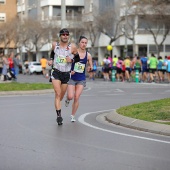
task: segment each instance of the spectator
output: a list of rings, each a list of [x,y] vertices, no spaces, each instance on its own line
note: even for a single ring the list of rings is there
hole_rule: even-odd
[[[43,75],[46,77],[46,72],[47,60],[43,55],[42,58],[40,61],[42,68]]]
[[[29,68],[28,70],[29,66],[29,63],[26,59],[24,63],[25,70],[24,74],[30,73],[29,72]]]
[[[3,67],[2,71],[1,80],[6,81],[7,79],[7,72],[9,68],[9,64],[8,60],[6,56],[4,56],[2,57],[3,63]]]
[[[14,64],[15,76],[16,77],[15,80],[17,80],[17,77],[19,73],[19,66],[21,66],[20,57],[19,53],[17,53],[14,58],[13,60]]]
[[[14,62],[13,59],[14,59],[14,55],[13,51],[10,51],[8,59],[9,67],[9,71],[13,79],[17,78],[15,76]]]
[[[3,62],[3,56],[4,54],[2,49],[0,52],[0,76],[2,74]]]

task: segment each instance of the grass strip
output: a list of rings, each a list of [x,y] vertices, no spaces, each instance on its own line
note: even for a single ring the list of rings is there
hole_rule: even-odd
[[[52,84],[38,83],[21,83],[13,82],[11,83],[1,83],[0,86],[0,91],[20,91],[35,90],[39,90],[50,89],[54,88],[52,86]]]
[[[118,113],[125,116],[130,117],[137,119],[153,122],[157,122],[170,125],[170,98],[166,98],[166,99],[157,100],[149,102],[139,103],[141,104],[135,104],[128,106],[122,107],[116,110],[117,112]]]

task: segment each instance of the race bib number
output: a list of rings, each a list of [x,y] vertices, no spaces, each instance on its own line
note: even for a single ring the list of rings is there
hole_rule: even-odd
[[[85,68],[85,64],[83,64],[79,62],[78,62],[76,63],[75,63],[74,67],[74,71],[79,73],[83,73],[83,72]]]
[[[66,65],[67,61],[66,62],[66,57],[61,55],[59,55],[56,59],[56,63],[58,63],[58,64],[63,66]]]

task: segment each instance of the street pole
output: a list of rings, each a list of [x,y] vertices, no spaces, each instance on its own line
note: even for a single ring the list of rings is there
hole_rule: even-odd
[[[66,9],[65,0],[61,0],[61,29],[64,28],[65,28],[66,14]]]

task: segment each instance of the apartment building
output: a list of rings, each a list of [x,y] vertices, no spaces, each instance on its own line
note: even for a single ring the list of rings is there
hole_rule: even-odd
[[[0,26],[1,26],[6,23],[9,22],[10,22],[10,20],[17,16],[17,9],[16,0],[0,0]],[[12,43],[7,47],[12,48],[14,47],[14,43]],[[1,45],[0,43],[0,48],[3,48],[4,46],[3,42]]]
[[[65,16],[65,20],[63,22],[62,18],[62,1],[60,0],[18,0],[17,3],[17,13],[20,19],[22,20],[25,18],[32,18],[36,19],[40,21],[46,25],[50,24],[52,27],[56,28],[56,33],[57,35],[59,29],[61,29],[62,22],[66,23],[63,25],[68,28],[71,34],[72,41],[73,39],[75,42],[79,35],[79,29],[82,25],[82,14],[84,10],[84,0],[65,0],[65,12],[66,10]],[[46,44],[48,45],[44,45],[39,54],[37,54],[36,60],[39,60],[42,55],[43,55],[47,56],[49,51],[51,50],[51,48],[50,44]],[[22,52],[26,53],[26,50]]]
[[[89,21],[93,23],[94,19],[93,14],[93,12],[97,13],[98,15],[102,17],[100,13],[108,8],[112,8],[116,10],[120,18],[120,19],[126,16],[128,21],[128,17],[134,18],[133,19],[132,23],[135,25],[133,25],[136,30],[134,36],[132,30],[131,32],[130,30],[128,35],[133,36],[134,40],[131,40],[127,38],[127,37],[123,35],[112,43],[113,48],[112,52],[112,56],[116,55],[119,56],[125,57],[127,55],[133,56],[134,52],[141,56],[145,54],[147,54],[149,57],[151,53],[153,53],[157,55],[157,50],[154,39],[153,35],[148,31],[147,32],[146,23],[142,18],[141,14],[139,13],[130,14],[126,14],[124,10],[128,8],[128,3],[133,1],[127,0],[112,0],[108,1],[96,0],[86,0],[85,5],[84,22],[88,22]],[[98,59],[100,63],[103,59],[105,53],[109,53],[106,48],[110,41],[110,37],[103,33],[100,33],[98,38],[96,40],[95,46],[98,53]],[[170,55],[170,32],[166,37],[165,41],[164,42],[160,48],[160,55],[164,57],[166,55]],[[157,36],[157,42],[159,43],[161,42],[163,38],[163,34],[165,30],[163,23],[161,28],[160,25],[155,25],[155,22],[153,25],[153,30],[154,32],[158,31],[159,32]],[[139,0],[136,0],[133,7],[131,8],[136,8],[136,4]],[[152,16],[156,16],[153,12]],[[119,32],[123,31],[120,28]],[[95,9],[94,6],[98,6]],[[114,27],[113,29],[113,35],[114,33]]]
[[[94,23],[95,24],[96,24],[95,21],[96,18],[94,17],[98,16],[102,17],[102,15],[103,11],[107,11],[108,8],[114,8],[115,6],[115,1],[113,0],[104,0],[106,1],[100,0],[86,0],[85,3],[85,7],[83,17],[83,22],[88,23],[90,23],[95,27]],[[106,53],[108,53],[107,49],[107,45],[109,45],[110,38],[106,35],[100,32],[99,31],[97,35],[96,33],[96,40],[94,44],[95,44],[95,55],[94,52],[92,54],[94,55],[91,57],[97,58],[99,62],[103,61],[103,59]],[[90,37],[88,37],[89,39],[90,42]],[[93,36],[95,35],[90,35]]]
[[[120,17],[127,17],[128,21],[130,17],[133,18],[133,27],[131,27],[131,32],[129,32],[133,40],[128,39],[124,36],[121,37],[113,43],[114,49],[113,54],[114,52],[119,55],[124,56],[124,51],[127,50],[127,55],[133,56],[134,52],[140,56],[144,55],[145,54],[149,56],[153,53],[157,56],[157,50],[156,43],[154,39],[156,39],[158,45],[159,44],[160,44],[164,37],[166,29],[165,23],[159,21],[162,21],[160,20],[156,21],[156,19],[153,20],[154,16],[156,18],[159,14],[160,13],[155,14],[153,11],[149,13],[146,14],[138,12],[137,13],[138,3],[139,0],[136,0],[134,4],[134,5],[130,8],[134,10],[128,10],[126,14],[127,5],[128,1],[124,0],[121,0],[120,6]],[[170,30],[169,32],[166,36],[166,38],[162,45],[160,47],[160,51],[159,56],[160,54],[163,58],[165,55],[170,55]],[[160,15],[164,15],[164,19],[169,18],[170,14],[169,12],[165,15],[162,11]],[[149,31],[147,30],[152,30],[153,34]],[[144,8],[146,7],[146,3],[143,7]],[[152,24],[148,25],[148,22]],[[149,20],[148,18],[150,18],[150,22]],[[149,29],[147,28],[150,27]]]

